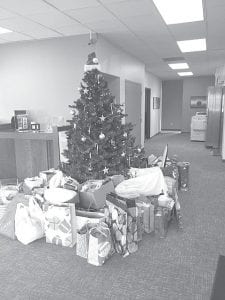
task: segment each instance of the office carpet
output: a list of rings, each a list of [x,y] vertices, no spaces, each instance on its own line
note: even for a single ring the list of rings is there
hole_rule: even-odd
[[[159,134],[146,143],[146,153],[160,155],[163,151],[165,144],[169,144],[169,157],[176,153],[180,161],[187,161],[191,162],[190,171],[190,192],[178,192],[182,208],[184,228],[184,233],[177,232],[176,228],[172,223],[166,239],[160,240],[153,236],[145,235],[137,252],[123,259],[117,253],[101,267],[96,267],[89,264],[83,259],[77,256],[74,249],[67,248],[45,243],[44,239],[35,242],[27,246],[0,236],[0,299],[65,299],[88,299],[92,300],[108,299],[112,300],[117,299],[176,300],[206,300],[210,298],[219,254],[225,255],[225,201],[224,197],[225,181],[225,166],[220,157],[213,157],[202,142],[190,142],[188,134]]]
[[[225,273],[225,256],[220,255],[218,260],[216,272],[214,280],[212,292],[210,300],[224,300],[225,294],[225,287],[224,283]]]

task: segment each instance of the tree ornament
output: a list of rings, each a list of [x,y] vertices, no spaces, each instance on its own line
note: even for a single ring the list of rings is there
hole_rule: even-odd
[[[103,123],[106,118],[102,115],[100,118]]]
[[[83,89],[80,87],[78,87],[78,91],[81,91]]]
[[[75,109],[71,109],[70,112],[71,115],[73,115],[75,111],[73,110]]]
[[[141,148],[139,148],[137,149],[138,153],[141,153]]]
[[[76,128],[76,124],[75,122],[73,126],[74,128],[75,130]]]
[[[91,163],[88,168],[89,171],[92,171],[93,169]]]
[[[92,155],[90,151],[89,156],[90,160],[91,159]]]
[[[88,131],[88,132],[90,136],[91,129],[90,125]]]
[[[88,89],[86,87],[84,90],[84,94],[87,94],[88,93]]]
[[[81,139],[82,142],[85,142],[86,141],[86,137],[84,136],[82,136]]]
[[[97,57],[95,57],[94,59],[93,57],[93,62],[94,64],[98,64],[98,62],[99,62]]]
[[[126,153],[124,152],[122,152],[121,156],[124,157],[125,157]]]
[[[123,137],[125,137],[126,138],[128,134],[126,133],[128,132],[124,132]]]
[[[99,137],[102,141],[105,137],[105,134],[101,132],[99,136]]]
[[[109,170],[108,167],[107,169],[105,165],[105,168],[103,170],[104,174],[107,174]]]

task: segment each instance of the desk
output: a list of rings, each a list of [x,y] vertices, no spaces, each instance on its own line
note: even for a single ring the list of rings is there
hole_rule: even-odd
[[[57,168],[59,164],[59,153],[58,132],[53,133],[35,132],[21,132],[9,131],[7,132],[0,132],[0,179],[17,178],[20,180],[22,180],[27,177],[32,177],[38,175],[40,171],[49,169],[50,168]]]

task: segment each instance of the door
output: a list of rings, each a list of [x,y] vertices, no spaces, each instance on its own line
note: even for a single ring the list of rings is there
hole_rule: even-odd
[[[208,93],[207,114],[207,122],[206,141],[206,145],[207,147],[218,148],[220,147],[221,139],[221,133],[222,127],[221,129],[222,101],[222,88],[220,87],[209,87],[208,89]]]
[[[125,112],[127,115],[126,119],[126,123],[131,122],[134,126],[132,134],[136,138],[135,140],[135,144],[140,146],[141,142],[141,104],[142,88],[141,84],[134,82],[126,80],[125,81]]]
[[[149,88],[145,88],[145,139],[150,139],[150,116],[151,110],[150,111],[151,106],[150,104],[151,96],[151,89]]]

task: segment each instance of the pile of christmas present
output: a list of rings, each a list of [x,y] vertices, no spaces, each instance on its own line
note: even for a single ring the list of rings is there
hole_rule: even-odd
[[[169,176],[165,176],[158,166],[144,169],[130,168],[130,178],[126,179],[121,175],[115,175],[104,180],[90,180],[80,185],[76,180],[63,174],[60,170],[51,170],[40,172],[39,177],[27,178],[20,184],[2,186],[0,190],[0,233],[12,239],[16,239],[25,245],[44,237],[46,242],[62,246],[75,247],[76,254],[84,258],[90,263],[98,266],[103,264],[114,252],[126,256],[138,250],[138,244],[142,239],[144,232],[162,238],[166,237],[169,224],[174,219],[181,230],[180,207],[177,192],[177,180]]]

